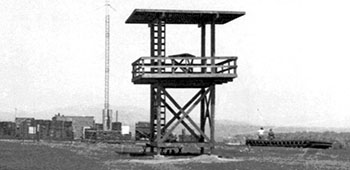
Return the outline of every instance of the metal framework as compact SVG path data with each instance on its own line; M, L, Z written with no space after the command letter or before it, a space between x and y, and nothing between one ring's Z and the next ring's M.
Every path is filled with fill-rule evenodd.
M110 109L109 98L109 82L110 62L110 18L109 11L110 5L109 0L106 0L105 3L105 90L105 95L104 108L102 112L102 116L103 128L104 131L111 130L112 128L112 110Z
M232 81L237 77L236 66L237 57L232 56L218 57L215 56L215 25L220 24L224 24L244 15L244 12L221 11L198 11L176 10L167 10L135 9L125 23L136 24L148 24L150 31L150 57L141 57L132 63L132 82L135 84L150 84L150 139L151 153L156 148L159 155L162 148L171 147L176 147L181 148L185 146L194 145L200 148L203 154L205 148L213 149L215 145L215 109L216 85L226 83ZM182 54L170 56L166 56L166 24L193 24L198 25L201 29L201 57L196 57L189 54ZM167 90L171 88L184 89L186 88L197 89L197 93L182 107L176 100ZM174 131L180 124L186 129L195 140L190 142L175 142L170 139ZM206 56L206 25L210 25L210 56ZM191 118L191 114L196 107L199 107L200 113L200 120L199 124ZM205 133L206 127L209 127L209 133Z

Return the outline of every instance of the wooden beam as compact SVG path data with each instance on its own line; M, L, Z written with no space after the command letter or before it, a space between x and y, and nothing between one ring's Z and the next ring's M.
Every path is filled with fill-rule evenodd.
M218 73L222 73L230 70L238 68L235 66L226 66L226 68L216 72Z
M215 141L215 94L216 96L215 91L215 85L213 84L210 89L211 89L210 99L211 103L211 117L210 121L211 123L210 132L211 130L210 135L211 141L214 145Z
M170 129L163 137L162 141L164 141L170 134L180 123L180 122L184 120L188 115L198 104L206 95L210 91L211 91L212 86L202 95L201 96L201 97L195 101L195 103L189 108L187 112L186 112L182 109L179 110L184 114L182 116ZM210 140L205 134L204 135L202 131L198 131L202 134L200 135L203 135L206 140L210 141Z
M212 57L211 61L211 65L214 66L215 66L215 58L214 60L215 54L215 20L214 18L211 24L211 57ZM211 73L215 73L215 69L216 70L213 66L211 69Z
M214 64L217 65L223 65L227 63L229 63L235 60L236 59L229 59L225 60L221 62Z
M204 128L205 128L207 117L208 119L208 111L209 113L208 109L209 109L207 96L206 95L203 99L204 104L205 106L204 105L203 116L203 124Z
M154 85L151 85L150 88L150 142L154 142L154 131L155 133L154 129L155 113L154 107L155 97ZM154 147L151 147L150 150L150 152L154 152Z
M150 30L150 56L153 57L157 57L159 56L155 56L154 53L154 40L153 42L154 38L154 24L152 23L153 24L149 24ZM151 63L153 63L153 60L151 60Z
M155 50L154 45L155 47L154 41L154 37L155 39L154 34L154 25L152 22L150 25L149 23L150 31L150 56L153 57L157 57L159 56L155 56ZM153 59L150 60L152 61L150 61L153 66L154 64L155 63ZM151 69L151 72L154 72L154 69Z
M201 93L201 91L200 91L195 95L187 102L183 108L182 109L179 105L174 99L167 91L163 89L164 93L165 96L174 104L176 108L180 110L183 109L181 110L185 110L194 102L192 101L196 101L194 100L199 97ZM173 117L165 126L167 129L170 126L173 121L175 121L176 117ZM179 116L181 116L179 115L183 112L180 111L175 114Z
M206 122L205 109L206 105L205 104L205 99L204 97L201 101L200 112L200 126L201 130L205 133L205 120ZM203 95L205 91L205 88L203 88L201 89L202 95ZM200 142L204 142L204 137L201 137ZM201 154L204 151L201 147Z
M167 122L168 123L164 126L164 130L168 128L172 123L175 119L180 119L180 114L178 114L182 112L176 113L163 99L162 101L166 107L174 116L171 120ZM198 139L199 139L198 135L196 134L186 122L183 121L181 122L186 129L194 136Z
M177 109L181 110L184 109L180 107L180 106L174 99L167 91L164 91L164 95L168 98L169 98L169 99L174 105ZM185 106L187 105L193 104L192 103L199 95L200 97L201 91L197 92L194 96L195 97L193 97L187 102ZM189 106L185 107L187 108Z
M150 90L150 97L151 95L150 102L150 114L151 112L150 117L150 128L151 136L150 140L153 141L154 141L154 126L155 116L155 112L154 108L155 106L154 104L155 100L154 100L155 98L154 85L151 85Z
M208 99L207 97L206 106L207 106L206 109L206 115L205 115L207 119L208 117L209 127L212 127L212 121L210 120L212 120L210 115L211 111L210 112L211 107L211 103L212 93L210 93Z
M156 57L162 57L161 50L162 52L162 47L161 43L163 42L161 42L162 36L162 22L159 18L157 25L158 29L157 27L157 34L158 38L157 47L158 49L157 50L158 56ZM158 66L160 66L161 68L162 64L162 60L160 59L158 59ZM163 69L159 68L158 69L158 73L161 73L161 70Z
M208 137L206 135L198 126L189 116L186 117L192 125L201 135L202 136L208 141L210 141ZM189 112L188 113L189 115Z
M156 103L157 109L156 113L157 117L157 144L160 143L161 135L162 135L161 132L161 88L160 84L157 84L156 86L157 90L156 95L157 96L156 99Z
M141 76L144 78L219 78L232 78L236 75L232 74L173 74L169 72L170 73L153 74L149 74L145 73L145 74Z
M201 24L201 56L202 58L206 56L206 26L205 24ZM202 62L201 63L202 65L206 65L206 60L204 59L200 61ZM202 68L201 71L202 69L202 73L206 72L206 68Z
M192 119L191 117L187 116L186 117L197 131L205 138L208 139L209 142L209 138L206 138L206 136L204 132L205 131L202 131ZM202 95L206 93L201 91L203 90L201 90L185 105L193 103L193 102L201 93ZM173 101L172 101L176 108L177 107L184 115L185 113L186 108L185 110L185 108L181 108L174 99ZM180 113L176 114L179 115L180 115ZM203 101L203 100L204 99L200 100ZM181 122L183 122L182 120ZM209 92L209 89L208 90ZM189 112L188 113L189 115Z

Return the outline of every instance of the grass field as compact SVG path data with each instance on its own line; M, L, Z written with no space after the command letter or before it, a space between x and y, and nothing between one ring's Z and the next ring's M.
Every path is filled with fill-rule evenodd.
M141 148L134 147L129 145L93 144L83 143L78 142L72 143L57 142L7 141L0 141L0 170L71 170L102 170L106 169L119 170L130 169L135 170L139 169L170 170L196 170L213 169L218 170L225 169L229 170L240 169L265 169L269 170L278 169L312 169L350 169L350 150L337 150L329 149L325 150L313 149L289 148L259 147L253 147L250 149L244 146L217 146L212 155L186 156L187 155L175 156L156 157L150 156L130 156L130 154L124 154L131 152L136 153L141 151Z

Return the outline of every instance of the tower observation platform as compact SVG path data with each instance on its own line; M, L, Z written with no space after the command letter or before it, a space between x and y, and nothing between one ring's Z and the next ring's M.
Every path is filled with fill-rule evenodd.
M203 154L206 147L213 149L215 145L215 86L233 81L237 76L237 56L215 56L215 26L226 24L233 20L245 15L245 12L233 11L210 11L188 10L172 10L150 9L135 9L126 21L127 24L147 24L150 29L150 57L141 57L132 63L132 82L135 84L147 84L151 85L150 134L149 138L152 153L155 147L160 154L163 147L183 147L187 145L195 145L200 148ZM166 26L170 24L181 24L194 25L199 27L201 32L201 50L199 56L186 53L181 53L174 55L166 56ZM196 88L200 90L183 106L180 106L174 98L167 91L168 88L175 88L179 90L189 88ZM187 130L194 140L188 141L177 141L171 140L172 134L174 130L180 123ZM200 108L200 121L198 125L189 115L198 105ZM210 28L210 54L206 56L206 30L208 24ZM206 133L206 128L211 131ZM190 35L178 35L181 37Z

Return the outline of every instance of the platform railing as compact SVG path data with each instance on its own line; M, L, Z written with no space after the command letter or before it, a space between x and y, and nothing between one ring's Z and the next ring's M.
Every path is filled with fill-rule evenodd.
M237 57L141 57L132 63L132 73L134 78L141 76L145 74L190 74L194 75L203 74L219 74L236 75L237 63Z

